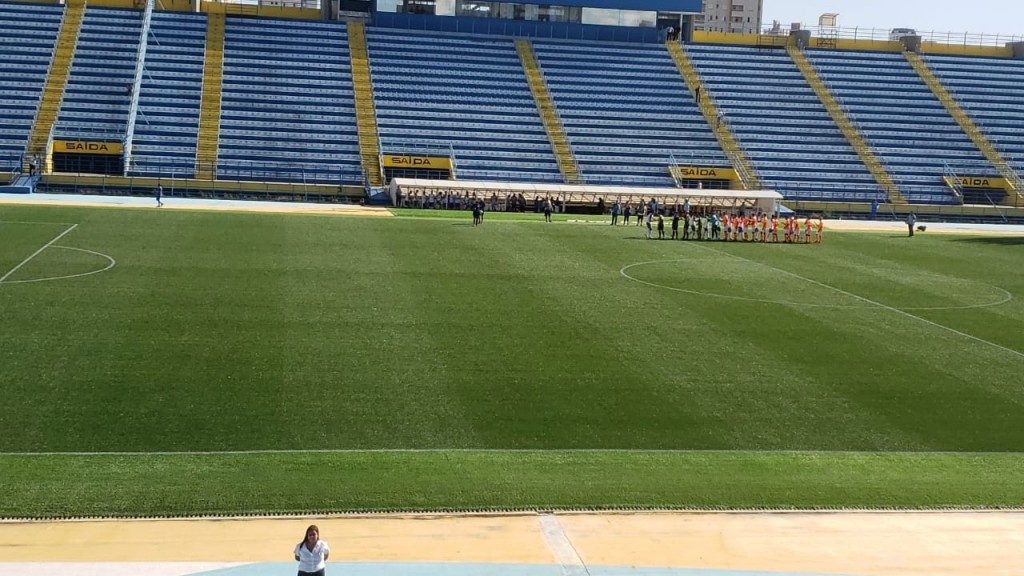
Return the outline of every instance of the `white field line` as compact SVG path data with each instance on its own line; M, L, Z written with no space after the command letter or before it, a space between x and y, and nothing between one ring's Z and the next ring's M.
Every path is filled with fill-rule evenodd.
M560 566L563 576L571 576L590 575L589 571L560 524L557 517L551 513L538 514L538 520L545 543L554 556L556 561Z
M440 454L463 453L498 454L634 454L641 455L706 454L711 455L752 454L805 455L821 456L830 455L921 456L1022 456L1024 452L1016 451L912 451L826 450L762 449L655 449L633 448L409 448L327 448L323 449L252 449L248 450L172 451L82 451L0 452L0 457L98 456L137 457L160 456L205 456L335 454Z
M812 279L764 263L749 259L713 248L697 244L700 248L718 253L764 267L818 286L826 288L884 309L925 323L986 345L994 347L1024 359L1024 352L1012 349L960 331L899 309Z
M69 226L74 225L77 223L59 222L37 221L18 221L0 220L0 224L18 224L41 225L54 225Z
M656 288L714 298L742 301L803 307L837 309L872 309L876 307L868 303L856 305L826 304L755 298L692 290L655 283L639 279L627 272L634 268L655 264L683 262L692 262L697 260L690 258L677 258L675 259L657 260L633 263L622 267L620 271L620 275L635 282ZM1013 294L1003 288L980 282L976 283L980 285L995 289L1003 293L1003 299L994 302L959 306L933 307L908 307L903 310L923 310L938 311L979 309L999 306L1013 300Z
M61 233L24 260L0 278L0 283L2 283L13 274L39 254L76 228L78 224L73 224Z
M115 259L107 254L85 249L66 246L53 245L52 248L71 250L97 255L107 259L109 263L104 268L82 273L60 276L20 280L9 280L5 283L10 284L29 283L33 283L83 277L104 272L114 267L117 263Z

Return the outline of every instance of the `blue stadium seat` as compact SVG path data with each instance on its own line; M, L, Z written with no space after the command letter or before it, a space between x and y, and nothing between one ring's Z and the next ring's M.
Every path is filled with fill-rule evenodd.
M801 200L858 201L884 200L886 196L837 126L789 55L785 51L733 46L688 45L686 50L761 179L763 187L777 190L788 198Z
M132 155L132 175L190 177L194 175L203 72L204 53L207 21L205 15L155 12L152 17L134 136Z
M957 173L996 176L993 168L940 103L901 54L889 53L808 50L807 55L836 97L844 106L852 121L857 124L868 143L886 166L909 202L922 203L954 203L956 198L942 181L947 165Z
M225 31L224 72L217 178L226 179L360 184L363 180L358 144L346 27L344 23L237 17L227 17Z
M1024 120L1024 61L1019 60L948 56L926 56L925 60L958 102L1011 166L1020 174L1024 170Z
M122 141L125 134L131 95L130 91L134 80L142 19L142 11L89 7L85 13L71 70L54 133L55 139Z
M513 42L506 38L480 37L374 28L368 28L367 35L375 93L375 103L383 152L415 151L419 149L453 150L459 179L561 183L562 178Z
M22 3L0 3L0 28L4 37L0 44L0 100L3 104L0 108L0 171L15 170L20 164L20 159L25 150L45 81L63 12L63 6Z
M671 187L673 182L667 170L673 159L682 164L713 166L730 166L713 133L687 90L683 80L665 47L661 45L637 45L543 40L534 42L534 49L585 180L589 184L624 184Z

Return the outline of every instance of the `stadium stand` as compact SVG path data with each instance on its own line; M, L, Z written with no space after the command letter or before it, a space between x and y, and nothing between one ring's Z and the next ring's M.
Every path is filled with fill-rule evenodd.
M938 56L930 55L924 57L929 66L1017 173L1024 171L1024 139L1020 137L1024 129L1024 61L1018 60L952 56Z
M923 55L814 48L787 54L781 43L707 37L704 44L664 45L658 43L532 38L370 26L360 35L343 22L244 15L205 14L157 11L153 16L137 95L133 91L143 13L130 1L104 0L102 6L0 1L0 99L0 175L9 183L26 167L25 158L45 154L49 140L124 141L135 95L139 103L128 175L149 183L154 176L192 179L194 189L245 191L261 185L338 187L319 196L379 194L363 169L382 160L397 174L395 156L451 155L457 179L469 181L669 187L676 185L668 167L737 167L731 183L778 190L789 199L812 205L832 201L866 204L873 200L941 205L966 202L968 183L1003 176L986 189L1004 187L988 203L1021 206L1019 171L1024 171L1024 88L1018 86L1024 67L1009 48L982 52L985 56ZM123 177L116 166L112 172L65 163L80 155L64 153L51 165L76 176ZM703 85L705 107L699 107L687 85ZM716 128L715 111L721 109L726 129ZM214 163L196 164L197 156L216 158Z
M884 200L885 194L880 191L875 180L839 129L788 54L783 51L734 46L688 45L686 49L758 173L765 188L776 189L791 199L858 201Z
M196 157L196 140L198 132L200 94L202 87L204 42L206 31L206 17L202 15L158 12L153 15L139 100L139 109L132 152L131 173L137 175L187 177L193 177Z
M907 200L913 203L947 204L956 202L955 196L941 179L947 172L997 176L993 168L921 80L901 54L895 53L838 51L814 49L806 51L807 56L878 156L885 164Z
M670 187L674 184L667 167L675 162L683 165L728 167L729 163L686 87L665 47L659 44L643 45L550 41L534 41L534 47L586 184L625 184Z
M36 113L62 17L62 7L55 5L0 3L0 25L4 38L0 45L0 98L3 104L0 108L0 171L5 172L19 169Z
M121 141L125 132L141 26L141 11L94 7L87 7L71 70L54 133L54 138L66 140Z
M477 37L451 34L368 28L367 32L380 136L384 154L425 149L452 150L459 179L488 181L563 182L512 39L496 37Z
M226 18L223 89L217 174L220 179L343 183L360 183L363 179L358 147L346 29L344 23L238 17Z

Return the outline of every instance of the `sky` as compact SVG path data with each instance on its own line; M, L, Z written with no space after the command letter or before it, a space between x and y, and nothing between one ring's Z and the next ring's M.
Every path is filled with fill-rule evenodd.
M919 31L962 32L1024 36L1024 0L764 0L764 21L768 24L777 19L786 27L793 21L816 26L820 15L824 13L839 13L838 22L840 27L859 27L888 29L900 27L913 28Z

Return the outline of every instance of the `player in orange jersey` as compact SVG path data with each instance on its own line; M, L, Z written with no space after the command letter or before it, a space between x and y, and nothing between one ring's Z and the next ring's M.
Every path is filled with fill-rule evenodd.
M804 244L811 242L812 231L813 225L809 215L805 218L804 225Z
M769 218L767 213L761 213L761 226L760 224L761 231L761 242L765 243L768 241L769 223Z
M821 244L823 239L823 228L824 230L823 221L820 214L817 219L816 227L815 232L815 243Z
M773 213L771 220L771 237L773 243L779 243L779 219L777 213Z

